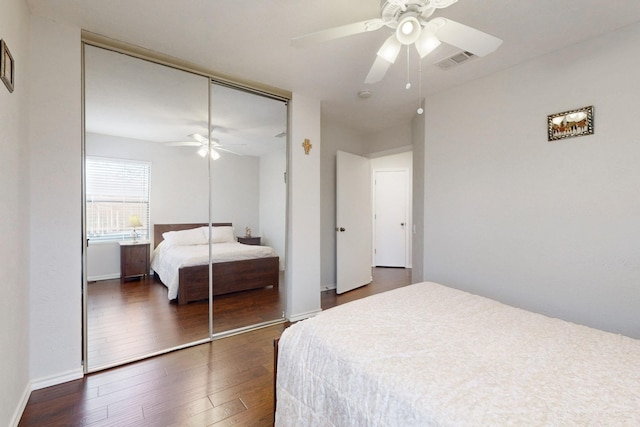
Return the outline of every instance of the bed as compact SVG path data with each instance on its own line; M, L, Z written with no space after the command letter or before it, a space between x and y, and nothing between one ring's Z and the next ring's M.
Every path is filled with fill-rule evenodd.
M284 331L277 345L276 426L418 426L441 425L471 426L494 425L640 425L640 340L601 331L526 311L434 283L424 282L369 297L324 311L317 316L292 325Z
M179 304L186 304L190 302L209 298L209 274L208 223L193 223L189 224L154 224L154 251L150 267L167 288L169 300L177 299ZM213 279L213 295L219 295L271 286L277 289L279 281L279 258L271 247L245 245L235 242L231 223L214 223L211 238L213 253L212 275ZM216 235L225 235L225 240L221 242L216 241ZM216 233L217 229L225 232ZM228 238L229 228L231 234Z

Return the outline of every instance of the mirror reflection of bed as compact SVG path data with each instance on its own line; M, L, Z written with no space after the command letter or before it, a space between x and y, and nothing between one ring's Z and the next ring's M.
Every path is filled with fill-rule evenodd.
M212 296L226 295L248 290L267 288L278 288L278 280L280 268L279 258L275 250L268 246L245 244L238 241L231 223L213 223L203 224L154 224L154 237L155 247L150 267L168 289L168 299L182 305L196 301L209 300L211 275ZM210 268L208 260L212 261Z

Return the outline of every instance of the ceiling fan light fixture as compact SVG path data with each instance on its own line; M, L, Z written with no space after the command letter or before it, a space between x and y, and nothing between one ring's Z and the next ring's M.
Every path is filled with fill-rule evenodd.
M415 42L420 36L422 27L420 23L414 13L406 13L399 22L396 31L396 37L401 44L405 45L409 45Z
M387 39L378 51L377 55L385 60L390 63L394 63L398 55L401 48L401 45L394 34Z
M433 33L425 28L422 31L420 38L416 42L415 46L421 58L425 57L439 46L440 46L441 42Z
M405 35L410 35L413 31L414 33L415 23L411 20L406 19L408 20L405 20L401 27L401 32Z
M204 158L206 157L209 152L210 154L211 159L216 160L220 158L220 154L215 150L212 147L210 151L207 146L203 145L198 149L197 154Z

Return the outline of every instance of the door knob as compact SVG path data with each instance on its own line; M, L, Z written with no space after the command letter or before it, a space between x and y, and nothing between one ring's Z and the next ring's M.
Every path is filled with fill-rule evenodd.
M401 225L403 228L405 224L403 221L400 225Z
M336 227L336 231L343 232L345 231L345 228L343 227Z

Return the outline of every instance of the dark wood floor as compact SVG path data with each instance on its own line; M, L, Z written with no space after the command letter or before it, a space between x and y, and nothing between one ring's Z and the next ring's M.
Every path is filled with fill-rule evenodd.
M87 297L88 365L91 370L123 361L128 361L160 351L207 338L209 334L208 301L197 302L181 305L169 302L167 298L167 288L158 280L152 277L122 282L118 279L88 283ZM218 296L214 297L214 334L282 318L284 307L284 285L277 288L272 287Z
M274 387L273 340L279 337L287 324L278 324L185 349L86 376L82 379L32 392L19 426L89 426L94 427L119 426L223 426L234 425L271 426L273 421ZM322 308L326 309L359 298L409 284L411 279L410 270L376 268L373 273L374 281L366 286L338 296L334 291L322 292Z

